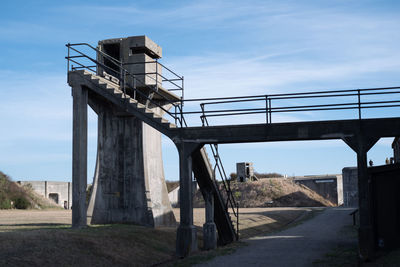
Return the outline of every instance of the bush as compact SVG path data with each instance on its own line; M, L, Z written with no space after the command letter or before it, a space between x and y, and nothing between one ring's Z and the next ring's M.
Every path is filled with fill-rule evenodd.
M15 208L18 209L26 209L30 207L30 203L26 198L19 196L21 197L17 197L13 199L14 205Z
M238 199L236 200L241 199L242 194L240 193L242 192L237 191L235 192L234 193L235 200L236 199Z
M10 209L12 208L11 204L11 201L8 199L0 199L0 209Z

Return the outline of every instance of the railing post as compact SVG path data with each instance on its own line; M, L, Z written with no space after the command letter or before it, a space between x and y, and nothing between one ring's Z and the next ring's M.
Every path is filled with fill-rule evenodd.
M155 64L156 64L155 69L156 67L156 80L155 78L156 82L156 91L158 91L158 59L156 59Z
M266 114L266 121L267 125L269 121L268 118L268 97L266 94L265 99L266 112L265 110Z
M359 120L361 120L361 106L360 93L360 89L357 90L358 94L357 93L358 97L358 106L359 116Z
M133 76L133 82L134 96L133 96L136 101L136 78L134 74Z
M67 56L68 54L67 58L68 56L67 63L67 72L69 72L69 67L70 53L70 43L67 44L68 49Z
M236 205L236 211L237 217L236 215L237 221L237 240L239 240L239 202L237 202Z
M181 98L184 99L184 76L182 76L182 94ZM183 106L183 103L182 104Z
M174 103L174 117L175 125L177 125L177 107Z
M202 123L202 127L206 126L205 125L204 121L205 119L204 105L202 102L200 105L202 111L202 115L200 116Z
M272 109L271 102L271 98L268 99L269 105L269 123L272 123Z
M181 98L180 113L180 122L182 128L183 126L183 98Z

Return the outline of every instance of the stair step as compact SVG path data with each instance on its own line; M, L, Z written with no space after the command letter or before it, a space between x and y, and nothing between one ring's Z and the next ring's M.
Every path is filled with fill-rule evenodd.
M109 80L102 77L96 75L86 70L80 70L78 71L82 75L96 83L100 87L104 89L115 96L127 102L132 105L141 112L145 114L150 118L161 124L163 126L169 128L174 128L178 127L175 124L171 123L166 119L156 114L150 109L146 107L146 105L140 103L136 100L132 98L121 90L119 85L114 83Z

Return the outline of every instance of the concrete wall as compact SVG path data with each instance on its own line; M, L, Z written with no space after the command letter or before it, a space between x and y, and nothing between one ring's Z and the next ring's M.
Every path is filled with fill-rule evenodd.
M324 175L326 176L321 176L299 177L295 178L294 181L299 184L306 186L323 197L327 199L333 203L337 205L343 205L343 194L342 175Z
M168 193L168 197L172 207L179 207L179 192L180 188L179 186L173 190L172 191ZM193 181L192 184L193 188L192 189L193 195L196 194L196 193L199 188L199 187L196 181Z
M170 192L168 194L169 199L172 207L177 207L177 206L179 202L179 191L180 187L179 186Z
M239 162L241 163L236 163L236 167L237 179L238 182L245 182L249 180L253 180L254 176L254 172L253 163L251 162Z
M72 205L72 182L65 182L43 181L19 181L18 184L25 185L30 184L35 192L42 196L46 198L56 200L52 197L58 198L58 202L55 201L59 206L64 207L64 201L67 201L68 209L70 209Z
M342 172L343 182L343 202L344 206L349 207L357 207L358 205L358 187L357 168L355 167L345 167L347 168L343 168Z
M393 142L392 144L393 152L394 163L400 163L400 141L399 137L396 137Z

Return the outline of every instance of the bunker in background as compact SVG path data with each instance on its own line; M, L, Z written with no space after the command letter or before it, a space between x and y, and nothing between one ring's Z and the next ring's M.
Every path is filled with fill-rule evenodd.
M38 194L44 197L53 201L61 207L64 207L64 202L66 202L65 208L71 209L72 203L72 193L71 182L46 181L18 181L17 183L21 185L27 185L29 184L32 189Z
M241 162L236 164L237 176L237 181L240 182L246 182L250 180L251 181L256 179L254 172L253 163L251 162Z

